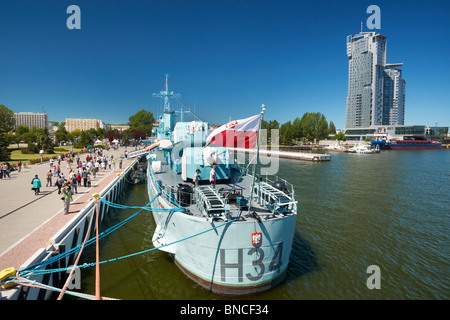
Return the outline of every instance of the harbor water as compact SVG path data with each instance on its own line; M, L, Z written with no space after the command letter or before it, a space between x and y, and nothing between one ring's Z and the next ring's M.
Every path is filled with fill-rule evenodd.
M246 299L296 300L301 299L390 299L450 299L449 267L450 255L449 215L450 211L450 152L446 150L406 150L402 151L383 151L379 154L368 155L331 152L332 160L328 162L314 162L284 159L280 159L279 176L286 179L295 186L298 214L295 237L286 281L275 289ZM101 296L128 300L215 299L239 299L216 295L201 288L184 276L166 253L157 250L101 265ZM153 247L151 240L155 226L151 213L146 210L100 242L100 261L136 253ZM131 185L120 198L121 203L130 206L143 206L149 201L145 185ZM93 268L81 269L81 292L94 294L95 272ZM112 212L102 225L103 230L121 221L138 211L134 209L121 210L112 208ZM379 266L380 276L380 289L368 289L367 282L372 273L368 271L368 266ZM95 261L94 248L87 247L81 263Z

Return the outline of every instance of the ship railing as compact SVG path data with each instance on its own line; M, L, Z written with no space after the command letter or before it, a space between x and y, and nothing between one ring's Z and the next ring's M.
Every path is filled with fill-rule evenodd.
M263 206L268 208L272 213L278 213L282 214L289 213L296 210L296 204L298 203L285 192L265 182L261 182L256 184L255 184L253 192L259 204Z
M276 182L283 181L286 186L288 190L289 194L294 195L294 186L286 180L282 178L277 175L269 175L265 174L267 175L261 175L260 180L272 185ZM236 164L238 168L243 174L244 175L253 176L250 171L247 164L240 163L236 161Z
M285 179L280 177L277 175L265 175L260 177L260 181L263 181L268 184L273 186L276 182L281 182L285 184L287 190L285 190L288 195L292 198L296 197L295 196L295 191L294 186ZM249 174L246 175L253 177L253 175ZM241 166L239 166L239 169L241 169Z
M195 202L198 208L205 216L220 217L229 217L230 210L226 199L215 189L210 186L201 186L194 188L194 196Z
M150 171L150 176L157 188L159 194L166 198L168 200L173 204L179 208L183 208L178 201L177 196L177 191L172 187L165 184L160 180L157 180L154 175L152 171Z
M295 197L295 191L294 186L285 179L280 177L277 175L265 175L259 177L259 182L265 182L268 186L273 186L277 183L281 183L286 186L286 190L281 190L286 196L290 198L290 202L292 206L292 210L296 210L296 206L294 207L293 205L296 204ZM267 204L268 200L263 198L263 191L262 193L263 188L256 187L258 184L258 182L254 184L256 188L253 190L253 194L254 198L252 199L257 199L258 203L262 205ZM248 172L249 170L248 164L239 163L237 160L236 164L238 168L243 175L247 175L253 178L253 175ZM273 196L268 196L266 193L266 197L271 197Z

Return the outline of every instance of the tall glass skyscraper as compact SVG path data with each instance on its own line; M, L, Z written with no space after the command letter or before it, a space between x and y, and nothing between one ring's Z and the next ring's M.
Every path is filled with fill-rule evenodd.
M402 71L398 68L402 66L401 62L400 64L387 64L384 71L385 73L384 77L383 92L383 124L396 125L404 125L405 99L405 81L402 77Z
M402 64L386 64L386 37L375 32L361 32L360 34L347 36L347 53L349 60L349 72L348 91L346 113L346 128L369 127L374 125L393 124L403 124L404 120L404 97L405 83L401 76L401 70L397 69Z

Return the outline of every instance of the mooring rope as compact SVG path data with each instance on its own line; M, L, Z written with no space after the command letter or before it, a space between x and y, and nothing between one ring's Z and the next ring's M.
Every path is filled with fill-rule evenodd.
M99 262L99 264L103 264L120 260L143 254L163 248L192 238L196 237L200 235L214 230L232 223L233 222L238 220L238 218L234 219L226 222L195 234L163 245L138 252L119 257L105 260ZM68 270L70 268L59 268L55 269L46 269L36 270L31 272L26 276L33 275L31 276L48 274L58 272L63 272ZM87 268L95 266L97 262L92 262L90 263L85 263L78 268Z
M26 279L24 277L43 275L58 272L67 272L70 268L72 275L76 267L81 268L86 268L96 266L96 280L99 279L98 271L99 265L132 257L154 251L198 236L225 226L239 219L237 218L184 238L156 247L119 257L108 259L103 261L99 261L98 256L98 246L97 249L97 255L96 262L89 263L85 263L81 266L77 266L79 258L80 258L83 248L95 242L97 246L100 239L108 235L119 228L124 225L143 211L181 211L180 208L155 208L147 207L155 201L159 195L156 195L145 207L127 206L116 204L99 197L97 199L113 207L121 209L141 209L123 221L116 224L95 237L87 240L89 232L86 233L86 238L81 245L77 246L70 250L64 253L38 263L17 272L16 276L4 280L3 283L13 283L56 291L61 293L58 299L65 293L82 298L89 299L112 299L108 298L100 297L98 280L96 284L97 291L95 296L68 291L67 288L71 275L69 275L64 287L60 289L36 282L32 280ZM80 251L74 266L65 268L47 269L39 269L47 266L76 252ZM93 222L94 213L91 219ZM98 214L98 205L96 208ZM92 224L90 222L89 229ZM98 224L97 229L98 232Z
M92 223L94 219L94 214L92 214L86 235L84 240L82 244L81 245L80 251L77 258L63 287L57 299L57 300L61 300L65 294L66 290L70 283L71 279L81 257L85 244L87 241L89 236Z
M17 277L17 279L11 282L15 282L16 284L35 288L41 288L47 290L58 292L62 291L63 290L52 286L39 283L33 280L25 279L26 278ZM65 293L71 295L81 298L91 300L95 300L95 296L83 293L80 293L72 291L66 290ZM101 297L102 300L118 300L120 299L105 297Z
M37 263L21 270L19 272L24 275L28 274L29 272L33 272L32 270L49 265L68 256L77 252L81 249L82 245L81 244L67 251L56 256ZM104 231L99 235L99 239L103 238L124 225L130 221L135 217L140 214L143 210L142 210L135 213L126 219L120 222ZM85 246L88 246L94 243L97 240L94 238L92 238L85 242ZM147 205L150 205L158 196L157 194ZM144 207L138 207L143 209Z
M99 198L99 200L115 208L122 209L139 209L148 211L159 212L168 212L173 211L180 212L184 212L187 210L184 208L154 208L147 206L143 207L135 206L127 206L119 204L113 203L105 199L101 198Z

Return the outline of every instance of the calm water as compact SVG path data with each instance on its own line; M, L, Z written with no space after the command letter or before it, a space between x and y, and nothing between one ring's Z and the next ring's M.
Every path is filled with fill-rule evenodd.
M449 229L450 197L450 151L446 150L383 151L376 155L333 153L331 162L318 163L281 159L279 175L294 184L299 207L295 239L286 281L278 288L248 299L450 299L449 267L450 255ZM103 296L125 299L229 299L207 292L185 277L165 252L154 251L146 254L101 265L101 292ZM143 213L101 242L101 260L118 257L150 248L155 225L150 213ZM145 184L130 187L120 202L130 205L145 205L148 201ZM377 265L381 271L381 289L369 290L365 284L369 276L366 272L369 265ZM92 267L82 271L82 292L93 293L94 271ZM104 224L104 228L123 220L137 210L117 210ZM85 248L85 262L95 261L95 256L90 248Z

